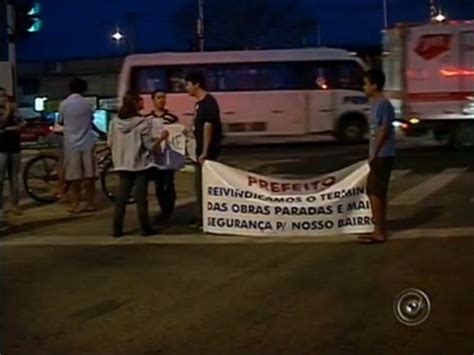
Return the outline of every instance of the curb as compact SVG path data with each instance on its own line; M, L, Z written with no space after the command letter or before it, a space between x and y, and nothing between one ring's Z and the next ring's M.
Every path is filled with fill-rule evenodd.
M145 239L137 236L130 236L117 240L110 237L101 235L93 236L84 236L65 237L57 236L39 237L29 236L13 238L5 240L0 240L0 246L16 246L20 247L45 246L115 246L138 245L219 245L258 244L262 245L267 244L335 244L356 243L359 237L352 235L344 235L324 237L251 237L229 236L215 236L199 234L174 235L159 235L155 237ZM390 245L391 241L415 240L424 239L472 238L474 238L474 227L468 227L466 228L426 229L415 229L398 232L392 235L386 245Z

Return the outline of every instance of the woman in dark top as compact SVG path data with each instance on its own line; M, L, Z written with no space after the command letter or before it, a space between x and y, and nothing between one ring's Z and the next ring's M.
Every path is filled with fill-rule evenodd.
M6 222L3 197L3 189L6 176L8 175L10 182L10 202L12 206L12 213L17 215L21 214L19 207L19 175L21 162L20 147L20 133L23 123L16 111L13 99L6 96L5 90L0 89L0 230L6 228Z

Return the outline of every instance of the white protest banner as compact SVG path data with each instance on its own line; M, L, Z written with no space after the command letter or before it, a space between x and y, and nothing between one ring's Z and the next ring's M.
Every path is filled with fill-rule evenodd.
M233 168L216 162L207 161L203 168L203 204L204 232L221 235L259 236L328 236L342 234L368 233L373 231L373 220L369 200L366 194L365 186L370 168L365 161L336 172L305 180L289 180L267 177Z
M196 141L194 137L195 136L188 136L187 143L187 152L188 156L193 162L197 162L196 151Z
M187 138L185 134L185 126L181 124L172 124L170 125L166 125L165 128L169 133L169 140L168 138L170 148L184 156L186 156Z
M169 134L168 140L162 143L162 152L158 154L157 161L159 162L160 168L172 170L180 170L186 166L186 158L189 154L188 149L190 139L187 135L185 126L181 124L172 124L170 125L166 125L164 128ZM156 136L163 128L163 126L159 126L156 130Z
M188 133L186 133L186 127L181 124L172 124L170 125L166 125L165 128L169 133L168 145L174 152L179 154L185 157L189 157L193 162L197 161L195 155L196 147L196 143L194 137ZM163 148L165 149L167 143L163 143Z

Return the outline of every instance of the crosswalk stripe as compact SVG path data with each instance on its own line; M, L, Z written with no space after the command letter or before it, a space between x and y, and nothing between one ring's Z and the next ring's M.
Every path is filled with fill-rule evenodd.
M279 178L288 179L308 179L313 178L316 176L313 174L298 174L298 175L286 173L283 173L279 174L273 174L272 176ZM391 181L393 181L403 177L411 173L411 170L394 170L391 175Z
M426 174L426 179L399 193L400 189L396 189L392 199L389 204L392 206L415 206L434 193L443 189L454 180L463 174L469 171L469 167L465 167L463 168L456 168L446 169L436 174ZM391 182L401 179L411 174L419 174L416 170L410 169L397 169L392 171ZM272 174L272 176L285 179L309 179L314 178L318 174L304 174L300 175L296 174L280 173L282 174ZM27 195L23 193L20 199L20 206L28 207L28 209L36 205L36 203ZM154 196L155 192L153 183L150 186L150 195ZM474 204L474 196L471 197L467 196L470 202ZM37 209L45 208L41 204Z
M425 199L435 192L443 188L453 181L468 170L468 168L455 168L453 169L445 169L440 173L422 182L402 193L389 202L391 206L413 206Z
M391 175L391 179L389 180L393 181L398 179L409 174L412 171L410 170L394 170Z

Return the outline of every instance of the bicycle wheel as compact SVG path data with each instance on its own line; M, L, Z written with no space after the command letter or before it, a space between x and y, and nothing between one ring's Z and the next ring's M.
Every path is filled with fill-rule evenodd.
M58 177L59 161L58 157L51 155L40 155L28 161L23 172L23 181L25 189L29 196L36 201L42 203L53 203L57 201L58 185Z
M113 164L111 161L104 165L100 175L101 186L102 190L109 200L116 203L119 190L119 183L120 181L118 173L114 172L113 168ZM132 195L129 200L127 204L131 204L135 203L135 198L132 191Z

